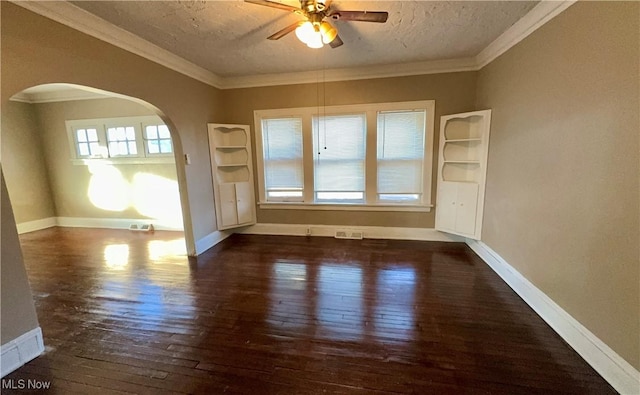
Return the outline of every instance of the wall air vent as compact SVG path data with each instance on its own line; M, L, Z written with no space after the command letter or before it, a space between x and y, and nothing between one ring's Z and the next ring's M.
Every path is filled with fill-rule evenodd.
M152 232L154 231L154 228L152 224L143 224L139 225L135 224L131 224L129 228L129 230L135 231Z
M344 239L355 239L362 240L364 236L363 232L359 231L347 230L337 230L335 233L335 238Z

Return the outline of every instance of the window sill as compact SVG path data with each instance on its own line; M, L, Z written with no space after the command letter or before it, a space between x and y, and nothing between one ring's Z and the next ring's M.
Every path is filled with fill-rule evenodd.
M101 159L99 158L89 159L91 158L83 159L71 159L72 165L86 165L86 166L99 164L106 165L131 165L154 164L171 164L175 163L175 158L172 156L159 156L157 157L130 157Z
M312 203L290 202L260 202L258 206L262 209L275 209L298 210L342 211L361 211L384 212L431 212L433 205L418 205L396 204L352 204L346 203L342 204L328 203Z

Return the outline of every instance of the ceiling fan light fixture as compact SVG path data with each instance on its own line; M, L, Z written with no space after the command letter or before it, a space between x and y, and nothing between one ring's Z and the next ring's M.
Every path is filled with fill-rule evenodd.
M322 48L325 43L329 43L325 37L325 36L330 37L331 32L332 26L325 22L328 26L323 28L322 24L313 23L310 21L306 21L296 28L295 32L298 39L309 47L315 49ZM337 34L337 30L331 39L332 41Z
M312 23L308 21L306 21L295 29L296 35L300 41L306 44L311 40L316 34L314 27Z
M305 42L309 48L317 49L322 48L324 44L323 42L322 35L318 32L314 32L314 34L309 41Z
M321 48L326 44L330 44L331 48L338 48L344 44L342 40L339 36L336 28L329 23L324 21L325 18L331 18L336 20L384 23L388 20L388 12L384 11L369 11L365 10L357 11L342 11L331 8L332 4L332 0L300 0L300 8L281 3L280 0L244 0L245 2L292 12L305 18L307 21L301 21L291 24L266 38L270 40L277 40L294 31L294 29L299 40L311 48Z
M338 33L336 29L330 24L327 22L322 22L320 25L319 29L322 36L322 40L324 44L328 44L332 42L336 37Z

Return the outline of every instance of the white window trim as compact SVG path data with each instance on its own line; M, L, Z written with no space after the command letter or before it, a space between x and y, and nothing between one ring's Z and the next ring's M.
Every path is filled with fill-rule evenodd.
M173 139L171 139L171 143L172 153L149 153L148 149L148 145L145 143L149 140L145 138L144 130L145 130L147 126L156 126L164 124L159 118L151 121L141 121L141 143L143 146L144 154L149 158L154 158L167 157L174 158L175 146L173 143ZM161 140L160 138L156 140Z
M431 182L432 183L435 119L435 100L364 104L318 107L308 107L262 110L255 110L254 114L256 154L258 175L258 186L259 208L264 209L328 210L369 211L400 211L429 212L433 206L431 198L432 194ZM319 203L314 201L314 180L312 130L312 116L349 114L366 113L366 154L365 159L366 169L376 169L376 171L365 171L365 203ZM378 202L377 191L377 112L392 111L405 111L407 110L426 110L424 147L425 151L423 167L423 186L422 201L418 203L408 203ZM302 119L303 149L303 165L304 177L303 202L267 201L265 190L262 133L262 118L292 118L297 117Z
M105 133L101 133L101 127L99 122L92 122L95 120L87 120L83 121L66 121L66 125L69 145L72 158L85 160L94 159L102 159L104 156L81 156L78 151L79 142L77 140L76 130L81 129L95 129L97 134L100 150L104 152L107 146Z
M287 113L287 115L262 116L258 119L256 116L256 112L254 112L254 117L256 124L256 130L259 130L260 138L256 135L255 139L256 143L256 156L258 160L257 164L258 168L260 186L259 195L259 202L267 202L267 194L264 177L265 177L264 166L264 150L262 134L262 120L265 119L275 118L279 119L286 118L301 118L301 122L304 128L305 119L302 114L295 114ZM297 197L293 198L291 197L273 198L268 203L303 203L306 197L305 195L304 180L307 176L306 171L304 167L305 163L304 161L307 154L305 149L304 130L303 131L303 142L302 146L303 150L303 195L301 199ZM268 110L272 112L277 110Z
M388 212L393 211L420 212L430 212L434 205L390 204L386 203L374 204L348 203L307 203L285 202L260 202L258 204L261 209L288 209L303 210L326 211L384 211Z
M70 160L73 165L82 165L89 166L94 164L117 165L131 165L154 164L171 164L175 163L174 157L165 156L155 157L124 157L109 158L75 158Z
M164 123L156 116L135 116L133 117L119 117L69 120L65 121L72 165L89 165L97 163L110 164L167 164L175 162L174 153L170 154L150 154L147 152L143 132L144 125L156 124L157 125ZM108 152L107 128L118 126L133 126L135 130L137 154L133 155L109 157ZM99 143L105 155L97 157L84 157L79 155L78 152L75 130L83 128L94 128L97 130Z
M126 118L123 117L119 118L113 118L105 120L105 122L101 124L104 129L106 146L108 151L109 143L109 137L107 132L109 128L125 127L129 127L133 126L135 131L136 154L113 156L115 157L108 157L105 159L116 160L123 158L137 158L144 157L143 150L141 153L141 148L144 148L141 141L142 137L142 133L140 125L140 122L135 120L135 118Z

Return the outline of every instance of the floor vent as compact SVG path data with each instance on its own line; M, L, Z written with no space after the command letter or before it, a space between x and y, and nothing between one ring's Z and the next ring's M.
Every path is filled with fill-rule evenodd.
M335 233L335 238L344 239L355 239L362 240L364 236L363 232L359 231L343 230L337 230Z
M154 231L154 228L152 224L143 224L139 225L135 224L131 224L129 228L129 230L135 231L152 232Z

